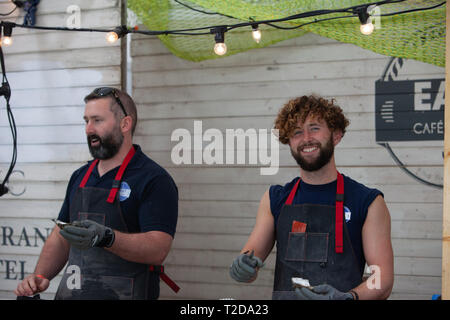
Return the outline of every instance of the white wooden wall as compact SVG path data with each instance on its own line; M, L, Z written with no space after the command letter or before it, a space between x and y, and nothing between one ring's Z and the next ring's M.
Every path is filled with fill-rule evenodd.
M57 217L65 194L66 186L72 172L90 158L86 143L83 119L84 106L83 97L97 86L121 86L121 55L120 44L107 44L104 33L90 33L30 30L15 28L13 32L13 46L3 47L8 78L12 89L11 106L17 123L18 141L18 158L16 168L25 174L15 173L11 178L10 188L16 193L26 191L20 196L6 195L0 198L0 299L15 299L14 291L22 276L32 272L43 244L41 235L45 237L53 226L50 219ZM70 15L66 10L71 5L78 5L81 10L81 28L110 28L120 25L120 0L43 0L38 7L36 25L55 26L65 26ZM9 126L6 116L4 99L0 96L0 177L2 181L9 166L12 148ZM22 10L16 10L9 20L22 25L24 15ZM59 276L52 283L44 298L53 298L59 281ZM9 12L13 7L10 1L2 0L0 4L0 13Z
M284 42L271 47L239 54L231 57L198 63L189 62L173 56L157 39L135 36L131 44L132 56L133 95L138 104L139 118L136 140L148 155L168 169L177 183L180 191L180 207L178 227L173 248L166 262L167 273L183 287L176 296L162 283L162 299L215 299L224 298L247 299L270 299L273 278L274 253L270 256L257 281L250 285L237 284L228 275L228 267L245 242L253 226L260 197L270 184L283 184L297 175L297 169L286 147L281 147L280 170L276 176L260 176L259 167L250 165L220 166L197 165L177 166L172 163L169 152L176 143L169 140L174 129L183 128L193 132L194 120L203 120L203 128L233 129L240 128L270 129L278 109L290 98L312 92L337 99L352 121L349 131L336 152L337 162L341 171L365 184L379 188L384 192L392 217L392 234L395 256L395 284L392 299L430 299L432 294L440 292L442 215L442 192L418 183L403 173L384 150L375 143L374 124L374 83L381 75L390 58L349 45L312 35ZM46 235L60 208L71 172L89 158L82 119L83 107L82 99L93 87L105 85L121 87L121 53L119 45L107 45L102 34L23 30L16 28L13 35L14 44L4 50L8 75L12 89L11 103L18 127L18 162L15 169L22 171L13 175L10 187L16 192L26 191L20 196L5 195L0 200L0 299L14 299L12 292L23 275L32 272ZM39 25L64 26L68 15L65 8L73 4L81 6L81 27L112 27L120 24L119 0L44 0L39 4L37 21ZM392 144L397 154L419 175L439 183L442 179L442 142L437 142ZM0 179L4 176L10 162L11 142L4 102L0 97ZM412 61L408 76L415 78L445 77L443 69ZM52 298L59 281L56 277L44 298ZM0 12L8 12L12 6L6 1L0 1ZM13 20L22 23L22 15Z
M178 185L180 193L180 205L178 226L173 248L166 261L166 270L181 286L181 290L176 296L163 283L162 298L215 299L225 298L246 299L270 299L273 280L275 255L273 251L258 278L252 285L235 283L228 275L229 266L247 240L254 224L259 200L270 184L283 184L298 175L298 170L286 146L281 146L280 157L281 168L276 176L261 176L258 167L247 165L224 166L188 165L176 166L171 162L170 151L178 142L171 142L171 133L178 128L188 129L193 135L194 120L203 120L203 129L216 128L221 130L243 128L270 129L279 109L289 98L312 93L336 98L351 120L348 132L336 151L337 164L342 172L369 186L376 187L383 191L392 217L392 239L395 256L395 283L391 299L431 299L432 294L441 292L442 190L422 185L402 172L383 148L375 143L375 81L381 77L390 58L350 45L310 34L300 38L286 41L270 47L251 51L220 59L196 63L185 61L173 55L157 40L134 35L131 42L133 89L133 95L139 106L140 122L137 129L137 139L147 154L169 170ZM391 143L397 155L420 177L442 184L442 141L428 142ZM408 61L402 79L444 78L444 69L413 61Z

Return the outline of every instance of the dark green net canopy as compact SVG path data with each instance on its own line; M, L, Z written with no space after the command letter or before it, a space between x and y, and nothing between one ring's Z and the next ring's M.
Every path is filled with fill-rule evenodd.
M356 45L383 55L413 59L440 66L445 66L445 4L433 9L394 14L398 12L432 7L444 2L432 0L410 0L401 2L381 5L370 12L375 29L371 35L363 35L360 31L360 22L357 16L336 19L336 17L350 16L350 13L335 13L275 23L279 27L289 28L317 20L328 19L324 21L308 24L300 28L287 30L274 28L266 25L258 25L262 33L262 40L258 44L252 38L250 26L229 30L225 35L225 43L228 49L226 56L256 48L265 47L280 41L301 36L308 32L339 41ZM358 0L207 0L128 0L128 6L149 30L174 30L233 24L244 22L278 19L304 12L327 9L340 9L375 2ZM215 42L213 33L204 35L164 35L158 36L172 53L182 58L193 61L218 58L213 49Z

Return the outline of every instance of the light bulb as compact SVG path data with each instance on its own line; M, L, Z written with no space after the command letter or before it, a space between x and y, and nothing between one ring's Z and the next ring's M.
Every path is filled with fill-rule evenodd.
M2 45L6 46L6 47L11 45L13 41L11 37L7 36L4 36L1 41L2 43Z
M361 24L360 29L361 33L365 35L371 35L374 30L374 26L370 20L369 18L367 21L367 23L363 24Z
M259 43L261 39L261 32L258 28L254 28L252 32L252 36L256 43Z
M226 54L227 50L227 47L225 43L219 42L217 43L216 43L214 47L214 51L216 54L221 56L222 55Z
M113 43L117 41L119 39L119 35L115 32L113 31L106 33L106 39L109 43Z

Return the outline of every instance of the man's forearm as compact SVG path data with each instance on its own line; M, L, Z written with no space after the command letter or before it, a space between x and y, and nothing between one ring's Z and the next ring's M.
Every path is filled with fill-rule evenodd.
M126 260L139 263L157 265L161 265L166 257L170 249L172 241L172 237L168 234L163 232L155 231L140 233L129 234L120 232L115 230L115 239L113 245L109 248L104 248L107 250L117 255Z
M55 227L43 246L39 259L36 265L34 273L42 275L50 280L56 276L59 273L66 263L68 258L70 247L66 240L59 235L59 228Z

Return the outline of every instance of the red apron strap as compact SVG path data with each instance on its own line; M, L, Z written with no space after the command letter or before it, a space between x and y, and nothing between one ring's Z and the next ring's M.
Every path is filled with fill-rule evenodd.
M95 159L91 164L82 180L79 186L80 188L84 188L94 168L98 162L98 159Z
M343 206L344 202L344 184L343 177L338 171L337 176L337 181L336 204L335 206L336 210L335 233L335 253L343 253L343 237L344 219L343 214L344 216L344 210Z
M176 294L180 289L180 287L171 279L169 277L164 271L164 266L161 265L159 266L150 265L148 269L152 272L158 272L160 276L161 280L163 280Z
M120 182L122 178L123 174L125 170L132 158L135 153L135 150L133 145L130 150L121 165L117 173L107 200L108 203L113 203L117 193L120 187Z
M296 193L301 179L299 178L298 180L291 191L285 203L287 205L292 205L293 200Z

